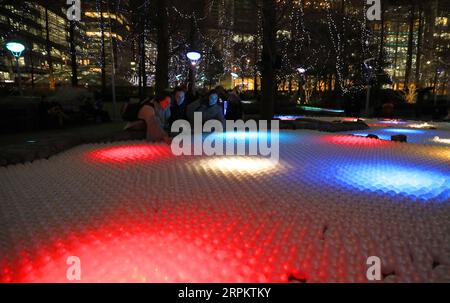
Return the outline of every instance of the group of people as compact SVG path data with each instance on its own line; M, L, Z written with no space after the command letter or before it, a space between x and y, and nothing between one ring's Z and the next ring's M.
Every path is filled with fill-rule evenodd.
M136 104L127 104L122 111L122 118L128 122L126 129L146 129L146 137L148 141L157 142L163 141L170 145L171 140L170 133L171 127L174 122L178 120L184 120L189 121L193 126L195 113L201 113L203 123L210 120L217 120L224 124L226 120L237 120L242 119L243 114L240 96L240 91L238 87L228 92L224 88L219 86L208 92L201 92L197 93L187 89L187 87L178 87L171 93L160 94L153 98L148 98Z

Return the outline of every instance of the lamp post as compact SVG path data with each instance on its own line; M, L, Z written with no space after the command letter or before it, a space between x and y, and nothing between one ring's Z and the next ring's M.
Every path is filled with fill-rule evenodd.
M440 78L444 72L444 69L438 67L436 70L434 88L434 106L438 105L437 104L437 99L438 91L440 84Z
M13 42L7 42L6 47L11 53L15 59L16 60L16 64L18 80L18 84L19 92L22 97L23 94L21 80L21 76L19 63L19 59L22 55L25 49L25 46L21 43L11 41Z
M373 66L371 65L370 64L371 61L375 60L375 58L370 58L365 60L364 61L364 67L366 68L367 78L367 91L366 96L365 111L365 115L369 117L370 105L371 85L371 81L373 76Z
M195 80L196 74L195 76L196 68L196 67L202 56L200 52L196 51L189 51L186 55L190 62L190 72L191 70L190 76L191 88L193 92L195 88Z
M298 83L298 97L300 100L297 99L297 103L302 103L302 100L303 98L306 104L307 99L306 96L306 86L305 88L306 82L306 78L305 74L307 71L308 70L302 67L298 67L297 70L297 71L299 74L300 75Z
M297 68L297 70L299 73L299 74L303 75L306 71L306 69L302 67L298 67L300 68Z

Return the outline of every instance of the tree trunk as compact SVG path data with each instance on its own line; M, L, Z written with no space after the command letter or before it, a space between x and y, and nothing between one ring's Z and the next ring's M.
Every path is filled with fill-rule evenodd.
M398 61L398 50L400 29L400 25L398 21L396 27L396 29L395 47L394 58L394 74L393 76L394 80L392 86L394 89L397 76L397 69L396 69Z
M275 27L276 19L276 0L263 0L262 16L263 22L263 40L262 63L263 68L262 71L262 92L261 113L262 119L270 120L273 118L274 108L274 102L276 86L276 73L275 69L276 51L276 31Z
M138 83L139 93L139 97L142 102L143 99L143 95L142 70L142 60L141 56L142 50L142 45L140 39L138 42L138 52L137 59L139 63L138 68Z
M145 97L145 93L147 84L146 63L146 48L145 41L145 37L143 34L142 40L141 57L142 67L141 71L142 75L142 85L144 97Z
M421 5L419 2L419 10L418 14L419 19L418 38L417 44L416 65L415 78L415 82L417 87L421 87L420 71L421 69L422 48L423 34L424 20L422 3Z
M50 38L49 20L48 9L46 5L45 10L45 14L46 44L46 50L48 63L49 69L49 86L51 90L55 89L55 83L53 66L53 62L51 53Z
M409 22L409 34L408 41L407 56L407 60L405 72L404 88L406 89L408 86L411 79L412 64L413 58L413 41L414 35L415 8L415 4L414 1L411 5L410 9Z
M384 65L384 58L385 36L385 7L382 2L381 5L381 23L380 40L380 44L378 60L378 66L379 72L382 72Z
M101 79L102 95L104 99L106 96L106 57L105 36L105 24L104 15L103 0L100 0L100 19L101 41Z
M70 21L69 30L70 49L71 59L72 76L71 78L73 87L77 87L78 85L78 73L77 58L76 51L75 30L75 21Z
M31 84L33 91L35 87L35 83L34 66L34 62L32 49L31 51L30 49L29 56L31 68Z
M141 92L141 97L142 101L145 97L146 93L147 78L146 73L146 50L145 37L146 39L145 32L146 27L145 22L145 20L142 20L142 30L140 42L140 72L139 78L142 79L141 82L142 86L141 87L142 91Z
M255 35L254 38L254 63L255 61L254 70L254 92L255 98L257 97L258 89L258 68L256 64L258 61L258 47L259 43L258 39L258 35Z
M157 5L157 50L156 73L156 94L160 94L164 92L168 87L168 75L169 53L169 45L168 22L168 13L167 11L168 7L167 0L157 0L156 7Z

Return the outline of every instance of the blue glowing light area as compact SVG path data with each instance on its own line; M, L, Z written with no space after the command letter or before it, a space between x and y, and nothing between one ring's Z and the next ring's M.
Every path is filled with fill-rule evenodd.
M279 116L274 116L274 119L277 119L283 121L294 121L300 119L305 118L305 116L289 115L277 115Z
M392 135L399 134L424 134L425 132L424 130L412 129L393 128L392 128L382 129L383 132L394 134Z
M373 134L377 135L379 139L388 141L391 140L391 136L379 134L373 133L366 132L368 133L355 133L352 135L360 137L366 137L371 134Z
M446 141L434 140L435 137L439 137L445 138L448 136L448 132L445 130L419 129L395 128L374 128L369 130L353 132L345 132L346 134L350 134L356 136L362 137L366 137L370 134L378 136L379 139L384 140L391 141L391 137L395 135L403 135L407 136L407 142L410 143L431 145L444 146Z
M277 139L281 142L287 142L298 137L288 132L282 131L278 133L271 133L270 131L266 132L260 131L248 131L244 132L241 131L237 132L212 133L205 137L215 136L212 138L217 139L221 138L225 141L244 142L254 142L265 141L270 142L275 139Z
M250 132L228 132L221 134L217 134L217 136L221 136L227 141L242 142L244 141L248 143L255 141L259 142L260 141L265 141L270 143L274 140L278 140L279 143L283 144L302 141L304 137L295 132L287 131L283 130L277 133L271 133L270 131Z
M250 140L259 139L267 139L270 135L270 133L264 132L225 132L227 133L219 134L219 136L223 136L224 139L229 140L247 140L252 139Z
M359 188L360 190L379 191L389 194L397 194L411 196L422 199L435 199L441 201L447 201L450 197L450 174L446 174L440 171L424 169L389 163L379 163L375 165L365 164L352 164L340 167L334 170L334 174L338 182L347 187Z

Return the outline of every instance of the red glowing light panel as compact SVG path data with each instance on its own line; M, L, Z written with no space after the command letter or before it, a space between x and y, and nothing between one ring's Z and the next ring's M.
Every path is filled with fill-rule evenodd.
M137 144L135 145L129 145L109 147L95 150L88 153L87 155L87 159L93 162L102 163L119 163L142 162L155 160L172 157L172 154L169 146L165 145L155 145Z
M349 146L349 147L357 145L357 146L364 147L372 148L386 146L393 143L385 140L374 139L358 136L331 135L327 135L322 137L322 142L329 143L337 145Z
M295 266L292 256L296 255L297 247L283 247L289 256L286 260L280 256L280 247L271 246L276 233L266 230L264 222L259 222L252 238L248 236L255 226L245 220L233 218L229 214L200 211L186 207L182 208L158 211L156 215L137 215L134 210L132 217L125 211L116 214L115 218L123 218L106 222L97 227L83 231L72 232L63 238L44 243L35 252L22 251L15 260L0 259L0 282L5 283L54 282L59 283L78 282L68 280L66 274L69 267L66 263L69 256L79 257L81 262L81 282L110 282L114 283L143 282L286 282L293 276L300 280L305 278L305 274ZM286 232L283 237L287 239L290 235ZM248 238L243 241L245 233Z

